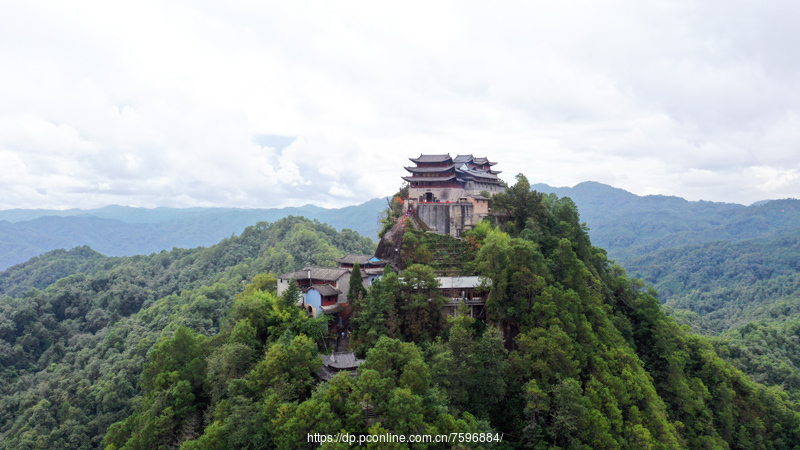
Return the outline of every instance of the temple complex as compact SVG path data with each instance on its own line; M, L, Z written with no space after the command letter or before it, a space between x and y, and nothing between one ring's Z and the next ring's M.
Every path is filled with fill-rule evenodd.
M496 164L483 157L475 157L471 155L458 155L453 159L449 154L439 155L421 155L417 158L409 158L416 166L404 168L411 174L402 178L409 183L409 197L403 207L414 212L430 231L450 235L457 238L465 231L472 228L491 213L487 196L492 196L506 189L497 175L502 172L491 169Z
M293 279L301 291L302 295L298 305L307 311L310 316L316 317L320 314L332 315L341 326L347 319L351 311L347 296L350 284L351 275L355 264L359 262L362 283L365 288L369 287L372 283L383 274L384 267L387 262L370 255L363 255L349 254L335 261L339 267L335 268L327 267L309 266L297 271L279 275L277 283L277 294L282 295L288 288Z
M502 172L491 169L497 163L489 161L486 157L477 158L470 155L458 155L453 159L448 153L444 155L421 155L417 158L409 158L415 163L415 167L404 167L412 175L401 177L409 183L409 198L428 203L441 202L455 202L472 195L479 195L483 190L491 195L505 190L497 175Z

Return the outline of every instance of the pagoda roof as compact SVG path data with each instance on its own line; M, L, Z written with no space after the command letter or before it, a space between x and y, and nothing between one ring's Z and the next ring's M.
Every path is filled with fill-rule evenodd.
M459 173L468 176L493 180L497 180L498 179L495 171L470 168L466 164L461 166L461 168L456 169Z
M405 167L406 170L412 173L428 173L445 172L453 170L456 167L455 164L451 164L451 165L443 167Z
M409 158L412 162L419 163L431 163L444 162L453 161L449 154L431 155L426 155L422 154L417 158Z
M491 162L485 157L482 157L478 158L474 158L472 161L474 164L479 165L487 164L491 166L493 166L497 164L496 162Z
M454 163L466 163L471 161L475 158L470 154L471 155L458 155L453 159Z
M455 174L450 175L442 177L402 177L403 180L409 181L418 181L435 182L448 181L456 178Z

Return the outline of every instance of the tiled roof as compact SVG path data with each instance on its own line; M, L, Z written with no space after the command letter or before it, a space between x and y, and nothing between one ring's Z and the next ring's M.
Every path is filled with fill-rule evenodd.
M360 365L364 360L357 359L353 352L335 352L331 355L329 355L323 359L323 364L324 366L339 370L354 369Z
M412 173L412 176L401 177L408 182L438 183L449 182L455 178L458 182L463 183L477 179L478 183L499 184L500 180L497 176L500 172L485 168L479 168L475 166L493 166L497 163L490 162L486 157L475 157L471 155L457 155L454 159L447 155L422 155L418 158L409 158L418 165L422 164L443 163L449 164L444 167L404 167L407 171ZM435 175L433 176L420 176L422 175Z
M487 285L491 285L491 280L476 276L466 276L462 277L437 277L436 279L439 283L441 289L475 288L481 284L485 280Z
M419 158L409 158L412 162L419 163L427 163L444 162L451 161L452 159L449 154L437 155L425 155L421 154Z
M445 172L450 171L455 168L455 163L445 167L405 167L406 170L412 173L426 173Z
M365 255L349 254L335 261L344 264L355 264L356 262L363 265L369 262L374 257L371 255Z
M335 377L335 376L338 372L331 369L323 365L317 375L324 381L328 381Z
M345 274L350 272L350 269L319 267L306 267L299 271L283 274L277 277L281 279L312 279L328 281L335 281L342 277Z
M345 308L342 303L344 303L337 300L337 303L332 305L323 305L320 307L326 315L327 314L334 314L345 310Z
M452 175L443 177L403 177L401 178L407 181L414 181L435 182L446 181L457 178L455 174Z
M309 289L314 289L318 291L322 296L329 296L338 295L342 293L340 290L328 284L322 284L320 285L314 285Z
M457 169L458 172L465 175L470 176L483 178L495 180L498 178L496 174L497 172L487 170L483 170L479 169L469 168L465 165Z

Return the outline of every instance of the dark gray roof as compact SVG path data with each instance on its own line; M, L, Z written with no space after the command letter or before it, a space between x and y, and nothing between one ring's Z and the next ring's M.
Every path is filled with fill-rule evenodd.
M344 275L350 272L350 269L338 268L316 267L306 267L299 271L283 274L277 278L284 279L314 279L328 281L336 281Z
M450 171L455 168L455 164L450 164L449 166L441 167L403 167L408 171L412 173L428 173L445 172Z
M437 183L451 181L455 177L460 183L476 179L480 182L492 184L499 184L500 182L497 176L500 172L485 168L479 168L473 167L486 165L493 166L497 163L491 162L485 157L475 157L471 155L457 155L454 159L447 155L422 155L418 158L409 158L418 165L426 163L451 163L444 167L405 167L413 176L402 177L403 180L410 182ZM418 176L423 174L432 174L440 176ZM442 177L442 173L447 174Z
M343 305L344 302L338 301L342 299L338 299L336 304L330 305L323 305L319 307L327 314L334 314L345 310L345 307Z
M401 178L407 181L419 181L430 182L447 181L456 178L455 174L452 175L441 177L403 177Z
M323 365L317 375L322 379L322 380L327 381L331 380L338 372L331 369Z
M356 368L365 360L357 359L353 352L335 352L331 355L326 356L323 360L323 365L336 370L351 370Z
M458 172L467 176L496 180L498 179L496 172L488 170L483 170L479 169L469 168L467 166L463 166L457 169Z
M437 155L425 155L421 154L419 158L409 158L412 162L419 163L427 163L442 162L453 161L449 154Z
M473 163L479 165L488 164L489 166L493 166L497 164L496 162L491 162L485 157L481 157L479 158L474 158Z
M437 277L436 280L438 281L440 289L446 289L473 288L483 285L481 284L491 285L491 280L478 276L466 276L462 277Z
M355 264L357 261L361 266L368 263L373 264L379 264L383 261L371 262L369 261L375 257L371 255L365 255L349 254L335 261L337 262L345 264Z
M309 289L314 289L318 291L322 296L329 296L338 295L342 293L340 290L328 284L321 284L319 285L314 285Z

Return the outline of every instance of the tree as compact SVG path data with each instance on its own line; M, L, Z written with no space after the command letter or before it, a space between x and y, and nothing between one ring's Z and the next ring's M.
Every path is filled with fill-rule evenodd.
M361 272L359 263L356 261L352 270L349 281L349 287L347 295L348 301L352 304L356 304L366 296L367 291L365 287L363 286Z
M441 331L444 324L441 309L446 300L439 292L439 284L432 269L427 266L415 264L403 271L400 283L399 311L401 318L401 332L408 339L415 342L431 339Z
M201 420L200 411L204 402L202 386L206 366L207 338L185 327L179 327L172 336L165 338L155 346L142 373L142 386L146 393L141 408L126 419L111 426L104 441L105 446L112 445L117 448L169 448L195 437Z
M373 283L365 298L354 305L354 316L351 322L353 328L352 343L358 354L364 355L383 336L394 338L399 337L399 326L400 320L396 306L398 294L400 287L398 276L390 272Z
M317 355L317 346L311 339L304 335L299 335L289 339L289 332L278 342L270 346L263 358L253 369L247 379L248 386L256 392L266 395L271 392L277 393L282 400L289 401L308 398L316 382L315 377L321 366L321 362Z
M508 212L510 218L513 223L514 235L525 228L528 219L532 217L541 219L544 215L544 208L542 204L543 195L535 191L531 191L531 187L528 179L521 173L516 176L517 183L502 193L499 193L492 197L493 203L495 210Z

